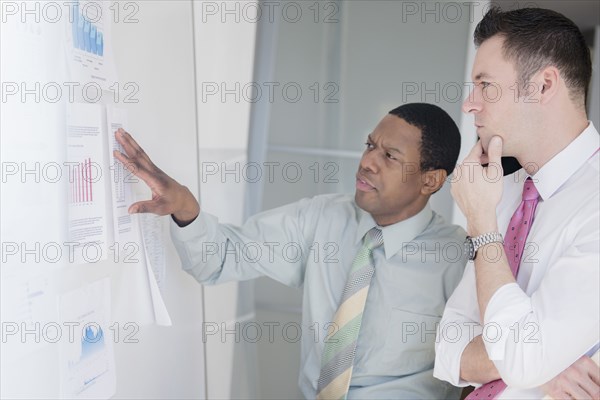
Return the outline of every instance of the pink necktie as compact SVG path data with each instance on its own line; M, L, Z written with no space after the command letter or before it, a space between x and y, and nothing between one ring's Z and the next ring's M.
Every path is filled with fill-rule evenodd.
M524 185L522 196L522 200L511 219L505 237L504 246L511 270L516 278L519 267L528 234L532 224L535 211L539 198L539 194L531 178L527 178ZM506 387L506 383L500 379L488 383L475 390L466 397L466 400L487 399L495 399Z

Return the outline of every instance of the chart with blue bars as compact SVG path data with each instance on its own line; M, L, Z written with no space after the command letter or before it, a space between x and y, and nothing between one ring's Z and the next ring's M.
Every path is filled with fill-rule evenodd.
M104 342L104 336L102 328L100 327L87 326L82 336L81 345L81 359L84 359L99 351L104 350L105 343Z
M103 56L104 52L104 45L103 34L94 23L90 22L81 12L79 6L79 2L76 2L73 6L72 30L73 42L74 47L91 54L99 56Z

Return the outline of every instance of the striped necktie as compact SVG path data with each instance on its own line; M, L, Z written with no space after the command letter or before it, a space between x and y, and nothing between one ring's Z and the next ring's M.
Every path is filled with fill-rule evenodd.
M326 337L317 389L317 399L337 399L346 398L351 378L357 342L362 320L363 313L372 277L375 269L372 255L373 249L383 244L383 238L381 230L373 227L364 237L362 246L354 260L343 293L340 305L335 315L333 327L337 328L328 333Z
M516 279L527 237L532 226L535 212L539 198L539 194L531 178L527 178L524 184L522 195L522 201L512 217L506 232L504 246L511 271ZM465 400L492 399L497 398L507 387L506 383L501 379L487 383L470 393Z

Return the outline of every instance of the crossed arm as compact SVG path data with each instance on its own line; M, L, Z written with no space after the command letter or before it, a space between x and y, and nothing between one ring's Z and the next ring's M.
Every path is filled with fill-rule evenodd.
M600 399L600 367L589 357L583 356L554 378L541 386L542 391L553 399ZM460 365L460 378L466 381L476 383L486 383L500 378L500 374L493 363L488 357L481 335L474 338L467 346L463 352Z
M458 168L461 176L469 176L470 179L455 180L452 185L452 195L467 218L467 231L473 237L484 233L498 231L495 211L502 194L502 180L494 179L498 168L501 168L502 142L499 137L495 137L490 142L487 154L485 154L479 141ZM554 398L600 399L600 369L589 357L583 356L570 366L540 387L544 392ZM485 257L477 257L475 261L475 282L480 321L485 321L486 312L493 296L501 288L515 282L502 246L496 243L486 247L496 247L493 251L501 256L495 257L493 261ZM467 382L484 383L501 378L500 374L494 363L490 359L481 335L474 338L464 349L460 361L460 378ZM488 169L481 164L495 165L494 171L488 176Z

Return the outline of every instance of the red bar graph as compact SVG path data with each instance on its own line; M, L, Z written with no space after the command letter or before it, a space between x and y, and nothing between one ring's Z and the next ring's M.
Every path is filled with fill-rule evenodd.
M92 164L91 157L74 166L71 174L72 178L70 185L70 202L73 204L88 204L93 202L93 185Z

